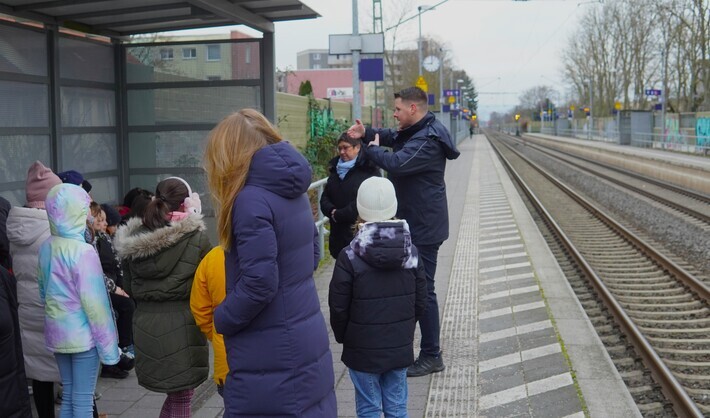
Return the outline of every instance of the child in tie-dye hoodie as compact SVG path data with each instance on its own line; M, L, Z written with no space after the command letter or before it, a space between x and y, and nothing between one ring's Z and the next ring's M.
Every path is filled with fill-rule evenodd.
M93 247L85 242L83 234L89 209L90 197L81 187L70 184L60 184L50 189L45 202L51 235L40 247L38 276L40 297L45 306L45 342L48 349L55 354L63 385L62 417L88 417L92 415L93 398L99 362L111 365L120 361L116 328L104 282L102 268L97 254Z

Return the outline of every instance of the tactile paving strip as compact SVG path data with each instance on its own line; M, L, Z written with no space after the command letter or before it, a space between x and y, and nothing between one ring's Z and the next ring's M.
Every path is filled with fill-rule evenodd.
M477 180L480 174L480 165L475 157L461 220L457 246L455 253L446 302L441 322L441 345L447 367L443 372L433 375L431 382L427 407L425 416L430 418L462 416L472 416L476 407L477 350L476 282L478 263L478 242L476 238L479 226L476 212L479 199L479 185Z

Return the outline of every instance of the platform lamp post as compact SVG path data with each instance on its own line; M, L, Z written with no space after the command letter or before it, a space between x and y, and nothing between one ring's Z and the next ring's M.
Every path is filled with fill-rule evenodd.
M440 63L439 68L439 105L441 116L443 117L444 94L443 83L443 76L444 54L444 49L440 47L439 50L439 59Z
M418 76L422 76L423 73L422 68L423 57L422 56L422 30L421 17L422 13L427 12L425 11L433 10L435 7L424 5L420 5L422 6L418 6L418 22L419 26L418 47Z
M461 115L463 108L463 92L462 94L461 89L458 84L462 84L466 82L465 80L459 78L456 82L456 90L460 91L459 92L459 96L458 99L459 107L458 109L459 113L456 118L456 135L458 135L458 133L461 129Z
M591 77L590 79L585 80L589 90L589 101L590 99L589 108L589 126L587 132L588 141L589 140L591 140L591 132L593 128L593 94L592 87L593 85Z

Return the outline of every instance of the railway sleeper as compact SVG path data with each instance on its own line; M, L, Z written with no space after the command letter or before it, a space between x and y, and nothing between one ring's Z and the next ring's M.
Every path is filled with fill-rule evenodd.
M667 304L663 304L662 307L664 309L656 309L660 312L664 312L667 310L679 311L686 310L690 311L696 309L708 309L703 302L696 300L691 300L693 301L686 302ZM627 310L642 310L645 312L654 312L649 309L648 305L641 303L642 304L629 303L623 307Z
M675 328L682 324L682 326L692 328L703 327L710 328L710 318L708 318L707 311L704 316L699 318L685 318L680 321L677 319L643 319L634 317L635 322L640 326L653 328L656 327L665 326Z

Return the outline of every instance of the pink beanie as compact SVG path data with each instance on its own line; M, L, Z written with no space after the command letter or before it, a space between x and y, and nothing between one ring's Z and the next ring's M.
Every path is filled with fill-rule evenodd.
M26 198L27 202L26 206L32 208L45 208L44 202L50 189L56 185L62 184L61 179L48 168L39 161L35 161L28 170L26 182Z

